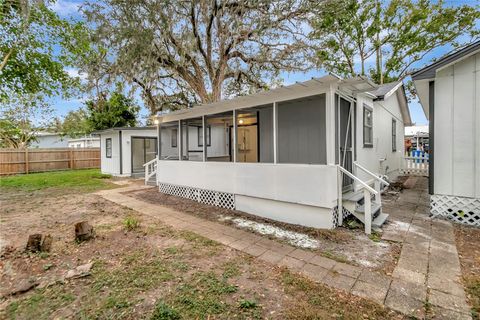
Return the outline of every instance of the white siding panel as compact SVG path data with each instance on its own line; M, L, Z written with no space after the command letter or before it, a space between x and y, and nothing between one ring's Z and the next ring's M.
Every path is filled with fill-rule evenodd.
M453 151L453 108L454 94L453 66L438 71L435 83L435 120L434 127L435 141L434 150L435 160L434 173L435 193L440 194L453 194L453 159L452 155Z
M453 159L452 168L453 195L459 195L473 197L475 190L475 182L474 184L475 175L472 175L475 168L475 163L474 156L475 152L474 121L475 115L474 111L475 105L475 84L474 86L475 75L473 71L475 68L475 57L470 57L453 66L454 93L452 114L453 128L452 155Z
M159 182L183 186L187 186L260 198L331 208L335 205L336 198L337 168L333 166L321 165L308 165L252 163L244 163L177 161L159 161L157 177Z
M473 175L475 178L475 197L480 198L480 53L474 56L476 61L475 64L475 109L476 107L475 113L476 123L474 126L475 131L474 134L474 138L476 142L475 147L475 174Z
M120 174L119 165L119 149L118 132L112 132L114 133L101 134L101 172L107 174L118 175ZM112 157L107 159L106 155L106 139L112 139Z

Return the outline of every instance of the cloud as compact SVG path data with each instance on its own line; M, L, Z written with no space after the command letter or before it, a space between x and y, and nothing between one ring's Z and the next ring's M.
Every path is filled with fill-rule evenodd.
M79 70L75 68L66 68L65 71L70 77L77 77L81 79L82 80L86 80L87 78L87 73L79 72Z
M64 17L78 14L79 12L80 3L72 2L74 1L62 0L58 0L51 5L49 7L59 15Z

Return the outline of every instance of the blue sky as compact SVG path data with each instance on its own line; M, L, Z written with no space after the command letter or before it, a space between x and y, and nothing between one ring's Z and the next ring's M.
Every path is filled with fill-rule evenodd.
M60 16L75 19L81 19L78 10L83 1L73 0L59 0L52 5L52 7ZM78 109L83 106L83 102L85 98L78 98L67 100L65 100L60 97L53 97L51 102L55 110L55 115L62 117L66 115L69 111ZM300 81L305 81L314 77L318 77L326 73L321 70L312 70L306 73L285 73L281 75L285 85L291 84ZM409 106L413 122L419 125L427 124L428 122L418 101L412 101ZM422 61L417 62L414 66L415 68L419 68L430 62L432 58L436 58L444 55L452 49L448 46L436 49L435 51L424 57ZM141 99L137 95L137 101L142 107L141 114L142 122L148 114L148 112L143 106ZM78 75L77 70L73 69L69 69L66 71L73 75ZM470 2L468 1L460 1L460 3Z

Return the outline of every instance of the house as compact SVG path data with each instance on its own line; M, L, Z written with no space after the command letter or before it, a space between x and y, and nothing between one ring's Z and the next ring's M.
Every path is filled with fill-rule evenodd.
M68 148L68 139L70 138L59 133L49 132L39 132L35 135L37 140L32 142L29 147L32 148Z
M94 132L93 134L99 136L101 151L101 173L110 174L114 176L131 176L135 177L144 175L144 164L149 161L156 158L158 149L157 142L157 129L154 127L118 127Z
M331 74L304 82L267 91L157 116L160 145L159 157L147 163L146 179L154 177L161 192L191 199L204 203L238 210L279 221L313 227L330 229L342 223L344 215L353 214L365 223L365 232L370 233L372 227L380 227L388 215L382 212L380 190L382 185L388 184L385 174L392 180L398 175L404 151L404 126L412 124L402 82L377 86L364 77L342 79Z
M88 136L77 138L68 140L68 147L71 148L99 148L100 146L100 138L96 137Z
M430 146L429 189L431 201L431 215L436 216L442 216L458 222L479 226L480 222L480 40L468 46L454 52L413 73L412 77L420 102L429 121Z
M405 147L406 151L411 150L422 150L428 153L429 147L429 126L425 126L411 126L405 127Z

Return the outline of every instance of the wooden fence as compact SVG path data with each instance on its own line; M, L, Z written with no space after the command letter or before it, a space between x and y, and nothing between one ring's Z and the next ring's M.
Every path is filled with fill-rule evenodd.
M36 148L34 149L0 149L0 175L5 175L38 172L92 168L100 168L100 148Z
M409 175L428 176L429 172L429 157L428 153L414 154L416 153L406 153L403 159L403 164L401 170L403 174Z

